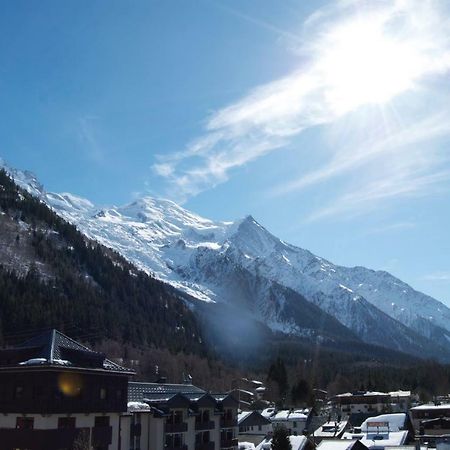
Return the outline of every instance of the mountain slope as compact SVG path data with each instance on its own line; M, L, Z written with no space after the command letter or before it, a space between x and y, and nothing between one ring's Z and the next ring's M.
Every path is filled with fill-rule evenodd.
M350 333L366 342L422 356L449 357L450 311L445 305L415 290L385 272L376 272L360 267L348 268L335 265L305 250L286 243L275 237L249 216L238 222L214 222L196 215L167 200L143 198L122 207L98 208L89 201L70 194L47 194L32 174L8 169L19 184L51 206L57 213L76 226L86 235L117 251L139 267L188 294L206 302L215 302L237 306L259 320L269 325L271 329L301 336L310 335L348 338ZM326 318L326 326L317 326L318 320L311 326L306 317L317 316L312 307L319 307ZM345 327L339 328L329 316L333 317Z
M86 334L142 346L156 346L174 351L205 352L196 318L181 300L179 295L174 289L138 270L118 254L86 237L52 211L38 199L19 189L4 172L0 170L0 339L19 335L30 329L56 327L62 330L76 328Z

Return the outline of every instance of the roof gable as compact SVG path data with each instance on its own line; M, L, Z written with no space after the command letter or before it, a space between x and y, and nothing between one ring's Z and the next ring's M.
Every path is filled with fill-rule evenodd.
M106 358L105 354L94 351L74 340L55 329L50 329L20 344L14 348L4 350L0 350L0 365L7 366L20 366L24 367L37 366L53 366L103 370L117 372L130 373L134 372L121 366Z

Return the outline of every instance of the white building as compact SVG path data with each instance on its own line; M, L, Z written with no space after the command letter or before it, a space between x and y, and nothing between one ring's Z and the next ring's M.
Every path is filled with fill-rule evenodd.
M360 413L375 413L390 412L390 406L391 398L390 394L381 392L360 392L352 393L348 392L343 394L336 395L332 400L333 404L339 409L342 415L346 415Z
M129 383L129 401L130 433L122 433L122 449L135 450L237 450L238 444L237 408L239 403L229 394L211 394L191 384L143 383Z
M298 409L294 410L282 410L278 411L270 417L271 422L274 429L278 426L283 426L292 434L302 434L306 428L307 424L311 411L308 409Z
M272 432L272 422L267 418L257 411L244 411L238 414L239 435L254 435L263 437L266 436Z

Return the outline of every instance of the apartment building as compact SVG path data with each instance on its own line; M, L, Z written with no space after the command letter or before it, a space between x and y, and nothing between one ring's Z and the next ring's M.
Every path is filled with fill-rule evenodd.
M75 444L90 446L95 450L120 450L119 444L122 425L122 416L127 410L127 391L128 379L134 372L106 359L105 355L91 350L56 330L49 330L13 348L0 350L0 441L2 450L68 450L74 448Z
M236 450L238 445L237 439L238 431L237 416L238 402L231 394L211 394L200 388L190 384L146 383L130 382L128 390L130 431L128 435L123 432L121 445L123 449L142 450Z
M365 414L389 412L390 410L391 397L389 393L375 392L356 392L354 393L346 393L337 395L333 397L332 402L339 410L342 415L347 415L361 413Z

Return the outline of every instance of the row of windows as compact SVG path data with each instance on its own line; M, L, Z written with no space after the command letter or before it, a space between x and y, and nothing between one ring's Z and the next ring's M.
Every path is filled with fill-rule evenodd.
M262 425L261 425L253 426L240 426L239 429L240 432L255 431L262 431Z
M97 391L97 398L101 400L106 400L114 396L119 401L123 399L124 393L123 389L117 389L113 391L104 387L100 387ZM40 400L48 398L46 390L43 386L33 386L31 396L33 400ZM18 400L26 398L26 392L24 386L20 385L15 385L13 392L13 399ZM61 398L64 394L64 389L59 389L54 391L54 395L57 399ZM69 396L82 396L83 392L81 389L74 395ZM6 395L6 391L2 391L1 399L5 399ZM89 398L93 398L90 395Z
M180 424L183 422L184 418L183 410L174 410L170 412L170 416L166 419L168 424ZM211 419L209 410L203 410L197 415L195 419L196 423L202 423L209 422ZM233 412L230 408L224 411L223 420L234 420Z
M16 429L34 429L34 417L16 417ZM76 428L76 417L59 417L58 420L58 428L62 429L67 428ZM100 427L109 426L109 416L95 416L94 427Z

